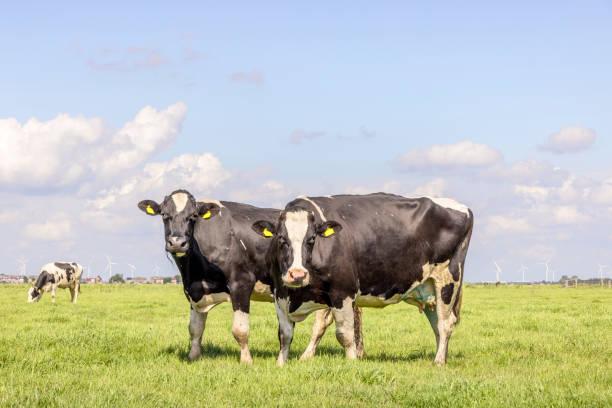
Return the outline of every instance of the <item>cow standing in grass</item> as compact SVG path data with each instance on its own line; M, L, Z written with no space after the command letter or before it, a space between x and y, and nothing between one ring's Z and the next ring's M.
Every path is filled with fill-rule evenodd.
M41 299L43 292L51 291L52 302L55 302L57 288L69 288L71 295L71 302L76 304L80 290L80 286L83 269L82 265L72 262L56 262L50 263L43 266L34 286L29 289L28 294L28 302L37 302Z
M255 220L262 219L272 222L278 218L280 210L261 208L239 203L212 200L196 201L190 193L184 190L173 191L161 204L151 200L143 200L137 206L148 215L162 216L165 233L165 248L172 256L182 276L185 294L191 305L189 330L191 337L191 348L188 358L193 361L201 356L201 342L208 312L217 305L223 302L231 301L234 312L232 332L241 349L240 363L252 364L252 358L248 346L250 300L273 302L270 286L272 282L265 260L269 241L262 240L250 227ZM311 342L302 357L307 358L315 354L316 347L326 328L332 321L331 313L326 309L316 315ZM267 237L266 230L261 233ZM357 337L361 339L360 330Z
M415 305L424 310L436 337L437 347L435 363L441 366L446 361L448 342L455 323L459 321L465 260L473 225L473 215L469 209L453 200L424 198L412 199L389 194L378 193L361 196L344 195L312 198L302 196L289 203L281 213L275 225L266 220L257 221L251 227L263 236L274 234L267 258L275 289L274 294L279 326L280 353L278 359L279 366L287 361L295 323L305 319L308 314L318 309L331 307L336 324L337 339L344 346L347 358L356 358L353 306L382 307L402 301Z

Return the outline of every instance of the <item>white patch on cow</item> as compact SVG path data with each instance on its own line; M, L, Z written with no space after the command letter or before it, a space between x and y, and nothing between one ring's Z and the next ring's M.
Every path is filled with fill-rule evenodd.
M300 322L304 320L309 314L317 310L324 309L328 308L328 306L324 304L320 304L312 301L308 301L301 304L298 309L288 314L290 320L294 322Z
M289 269L290 270L294 269L303 270L307 269L303 266L302 251L302 246L308 227L308 213L305 211L298 211L296 212L290 212L286 213L285 226L288 233L289 244L291 245L293 253L293 261Z
M250 299L254 301L259 301L272 302L273 298L270 286L263 283L257 280L252 291Z
M425 196L437 204L443 207L455 210L464 213L469 216L468 207L452 199L448 198L438 198Z
M221 293L217 293L206 295L204 295L198 302L190 301L195 310L200 313L206 313L218 304L231 301L230 297L228 293L223 292Z
M247 249L243 241L241 239L239 240L241 244L245 251L247 250Z
M300 195L302 196L298 196L297 199L302 199L309 202L314 206L318 213L320 217L323 222L327 221L326 217L324 216L322 211L320 207L312 200L306 196L304 195Z
M337 339L345 349L346 357L349 359L354 359L357 357L355 340L354 337L354 322L353 299L348 297L343 300L342 308L332 308L332 312L336 323L336 335Z
M232 329L232 334L233 334L241 349L241 355L240 362L244 364L252 364L252 358L248 347L249 325L249 314L240 310L236 310L234 313L234 317Z
M172 195L172 199L174 203L176 210L177 213L180 213L185 207L188 201L189 197L186 193L180 192Z

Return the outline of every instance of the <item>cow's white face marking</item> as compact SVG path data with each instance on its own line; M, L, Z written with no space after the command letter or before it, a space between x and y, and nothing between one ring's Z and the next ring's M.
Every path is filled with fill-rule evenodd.
M185 207L188 201L189 196L185 193L180 192L172 195L172 199L174 203L176 210L177 213L180 213Z
M452 199L448 198L443 198L427 197L435 203L443 207L455 210L463 213L469 216L468 207Z
M296 269L301 270L307 270L303 265L302 246L308 227L308 213L305 211L298 211L296 212L290 212L286 213L285 226L287 230L289 242L293 253L293 261L288 270Z

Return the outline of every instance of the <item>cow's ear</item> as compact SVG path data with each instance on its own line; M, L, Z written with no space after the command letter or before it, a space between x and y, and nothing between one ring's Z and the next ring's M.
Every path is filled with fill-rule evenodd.
M160 211L160 207L155 201L151 200L143 200L138 203L138 208L147 214L152 216L159 215Z
M273 224L269 222L264 220L260 220L252 224L252 229L257 233L263 237L266 238L272 238L275 234L275 228Z
M326 238L331 236L337 233L342 230L342 226L338 222L334 221L326 221L318 225L316 229L316 233L321 236Z
M198 216L206 220L210 219L216 215L220 212L220 208L217 204L210 202L197 202L197 212Z

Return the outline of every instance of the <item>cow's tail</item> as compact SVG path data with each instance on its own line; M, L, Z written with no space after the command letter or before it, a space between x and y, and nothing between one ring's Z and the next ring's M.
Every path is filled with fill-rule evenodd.
M458 261L461 266L459 282L459 288L455 297L455 301L452 309L456 319L455 325L460 322L460 312L462 303L463 283L466 256L473 229L473 215L472 211L468 209L469 215L466 225L466 231L463 239L457 249L455 255Z

